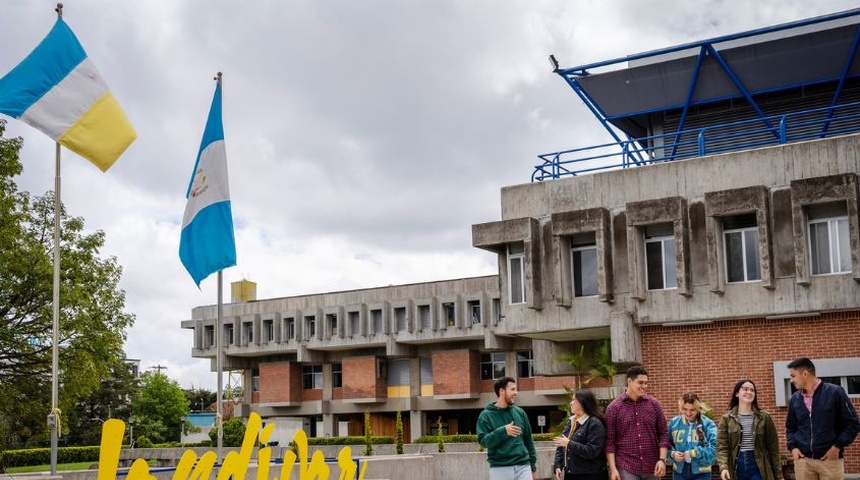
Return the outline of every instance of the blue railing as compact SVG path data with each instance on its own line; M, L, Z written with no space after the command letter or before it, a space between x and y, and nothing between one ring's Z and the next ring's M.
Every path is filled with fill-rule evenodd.
M659 135L628 139L623 141L537 155L543 162L535 166L532 175L533 182L598 171L639 166L767 146L783 144L860 132L860 102L851 103L716 125Z

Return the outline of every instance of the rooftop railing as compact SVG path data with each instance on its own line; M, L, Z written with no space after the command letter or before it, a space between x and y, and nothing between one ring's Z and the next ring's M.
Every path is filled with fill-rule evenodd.
M538 155L542 162L534 167L532 182L584 174L597 171L634 167L710 155L848 134L860 132L860 101L829 107L818 108L747 120L713 125L660 135L628 139L624 141L554 152Z

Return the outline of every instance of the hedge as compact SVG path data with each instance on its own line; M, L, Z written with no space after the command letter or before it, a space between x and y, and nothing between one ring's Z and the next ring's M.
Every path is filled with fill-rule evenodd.
M4 468L18 466L24 466L43 465L50 464L50 448L37 448L33 449L7 450L0 453L0 468ZM57 463L67 463L94 462L98 461L100 447L96 446L87 446L85 447L63 447L57 449Z
M443 443L477 443L477 434L456 434L454 435L443 435ZM435 435L426 435L418 438L412 443L432 444L438 442L438 437ZM534 441L550 441L557 435L552 433L533 433L532 437Z

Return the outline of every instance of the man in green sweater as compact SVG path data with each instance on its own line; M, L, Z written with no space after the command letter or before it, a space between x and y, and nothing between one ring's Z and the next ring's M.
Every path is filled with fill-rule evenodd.
M498 400L487 405L478 417L477 432L479 444L487 450L487 457L490 467L489 480L536 480L536 452L532 437L531 427L527 416L523 409L514 404L518 394L516 382L512 377L502 377L493 384Z

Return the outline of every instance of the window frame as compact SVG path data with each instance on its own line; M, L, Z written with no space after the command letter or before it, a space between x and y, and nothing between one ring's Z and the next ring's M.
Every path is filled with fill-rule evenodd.
M320 363L319 365L307 365L302 367L302 388L305 390L322 389L324 385L323 378L323 367Z
M509 305L519 305L527 303L527 293L525 259L525 251L524 244L520 252L512 252L512 244L507 244L508 293ZM515 260L519 265L519 273L518 277L519 281L518 301L515 301L514 292L515 288L514 283L514 273L513 264Z
M677 290L678 286L677 274L673 276L674 280L674 286L668 287L666 286L668 282L667 273L671 270L666 267L671 262L667 262L666 253L666 243L670 241L676 253L677 247L674 235L654 235L656 236L644 238L645 256L645 273L646 291ZM661 270L661 278L664 285L660 288L653 288L650 284L650 269L648 251L648 243L660 243ZM673 267L671 271L676 272L677 267L675 258L673 256L671 263Z
M571 276L571 292L574 298L586 298L599 296L599 282L597 273L598 263L598 251L596 242L592 244L574 245L571 246L571 256L570 260ZM579 284L576 280L577 276L576 259L577 254L585 251L594 251L594 276L593 281L594 293L586 295L583 294L577 295L576 291ZM579 277L582 278L583 276L580 271Z
M807 224L807 233L809 236L809 245L808 252L810 264L809 270L811 276L816 276L839 275L852 272L850 238L850 227L847 214L845 215L835 216L812 219L808 219ZM815 224L826 224L826 229L828 238L827 247L827 255L830 266L830 272L816 273L815 270L816 265L812 227ZM844 222L845 234L845 238L848 243L845 247L848 258L849 265L847 270L834 270L834 267L841 268L841 247L840 242L843 237L839 235L840 231L840 222ZM834 238L835 237L836 247L834 250Z
M527 350L520 350L516 352L517 362L517 372L518 378L534 378L534 357L533 350L529 349ZM521 368L524 364L527 372L527 375L521 375ZM521 358L524 354L526 358Z
M754 283L762 281L761 264L761 253L758 247L759 235L758 226L752 226L750 227L743 227L723 230L723 269L725 281L728 284ZM731 256L729 251L730 243L728 237L731 234L741 234L741 256L742 262L743 280L731 280L729 277L729 259ZM758 265L756 269L758 276L756 279L748 279L747 248L746 232L753 232L755 235L755 249L757 252L757 260Z
M480 365L480 376L481 380L495 380L504 377L506 374L506 357L505 352L489 352L481 354ZM489 372L492 372L488 378L485 374L484 367L489 365ZM497 376L496 366L501 365L501 373Z

